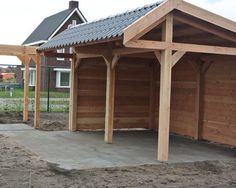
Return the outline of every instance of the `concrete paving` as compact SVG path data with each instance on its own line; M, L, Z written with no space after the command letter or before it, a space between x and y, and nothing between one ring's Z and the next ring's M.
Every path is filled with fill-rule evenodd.
M114 133L114 144L105 144L103 140L104 132L81 132L71 133L67 131L51 132L45 132L36 130L24 124L19 124L17 125L0 125L0 133L9 136L22 145L36 154L42 159L54 164L58 164L59 168L70 169L80 169L97 168L123 166L128 166L148 164L159 164L156 159L157 147L157 141L155 132L143 131L120 131ZM196 141L177 136L170 136L170 163L185 162L189 162L211 160L221 160L236 159L236 150Z

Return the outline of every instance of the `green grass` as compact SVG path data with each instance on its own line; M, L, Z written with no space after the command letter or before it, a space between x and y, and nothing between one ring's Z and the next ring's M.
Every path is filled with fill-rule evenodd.
M14 89L13 94L13 95L14 96L10 97L10 91L0 91L0 98L23 98L24 94L23 89ZM62 92L54 91L50 91L50 98L69 98L69 92ZM47 98L48 93L43 91L42 93L41 91L41 98ZM34 91L30 91L29 96L30 98L34 98L35 93Z

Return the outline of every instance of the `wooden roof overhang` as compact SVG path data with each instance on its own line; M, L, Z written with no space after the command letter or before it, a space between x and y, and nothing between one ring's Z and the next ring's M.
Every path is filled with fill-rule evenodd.
M112 138L114 115L114 91L115 67L121 56L136 57L149 58L157 59L160 63L161 67L159 120L158 153L158 160L164 161L168 161L169 139L170 112L171 76L172 67L187 53L192 53L209 54L225 55L236 56L236 23L232 21L210 12L181 0L168 0L157 7L125 29L122 38L114 38L109 40L99 41L73 46L74 50L74 54L58 54L54 51L47 50L41 53L48 56L63 57L73 58L72 69L72 76L70 122L70 131L76 130L76 113L71 113L77 109L76 103L77 97L77 85L76 80L78 75L76 73L80 60L86 58L103 57L107 65L107 81L106 104L105 133L105 141L112 144ZM199 138L198 133L195 138Z

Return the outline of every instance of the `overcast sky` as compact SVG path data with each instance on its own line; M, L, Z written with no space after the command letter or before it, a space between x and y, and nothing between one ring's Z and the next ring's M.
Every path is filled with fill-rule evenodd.
M68 4L69 0L5 0L0 1L0 22L1 26L0 33L0 44L15 44L19 45L25 40L44 18L58 12L68 8ZM128 10L135 8L158 1L159 0L79 0L80 4L80 9L86 18L90 21L105 17ZM233 20L236 21L236 13L235 9L236 5L236 0L187 0L187 1L216 13ZM10 58L0 57L0 64L16 63L17 60L14 58Z

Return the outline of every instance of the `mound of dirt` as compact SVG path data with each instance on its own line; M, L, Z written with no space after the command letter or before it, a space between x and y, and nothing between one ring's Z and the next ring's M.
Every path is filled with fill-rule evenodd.
M68 130L68 113L41 113L40 120L40 129L38 130L47 131L57 131ZM19 112L0 112L0 124L8 124L21 123L25 123L33 127L34 125L34 115L33 113L29 113L29 118L28 122L23 122L23 114Z
M22 123L23 121L23 114L20 112L0 112L0 123L3 124L18 123Z
M55 121L49 121L45 122L45 120L43 124L42 122L41 125L40 130L47 131L59 131L68 130L68 126L66 122L61 122L57 121L53 122Z

